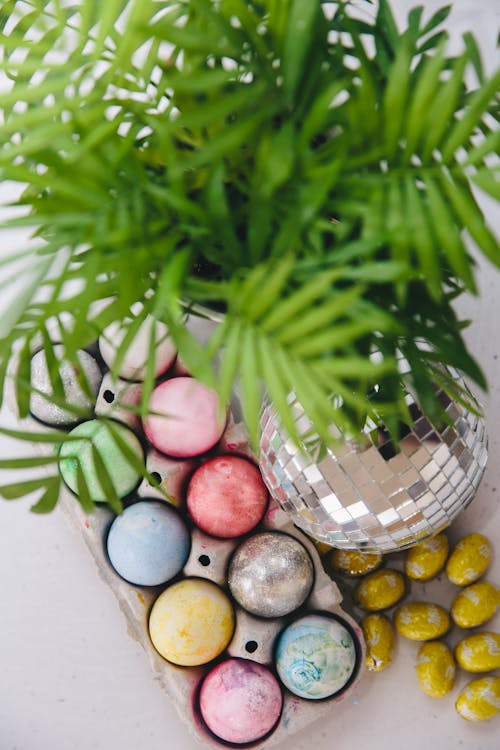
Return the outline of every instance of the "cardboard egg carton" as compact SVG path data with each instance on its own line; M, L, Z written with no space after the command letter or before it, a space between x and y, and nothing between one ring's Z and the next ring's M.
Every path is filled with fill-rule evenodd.
M196 711L196 696L198 685L211 666L180 668L164 660L154 648L149 638L148 625L149 612L156 598L165 587L137 587L121 579L112 568L105 554L105 539L112 517L111 513L101 508L90 517L86 516L75 499L65 492L61 502L70 525L81 533L98 569L99 574L112 590L126 619L128 632L140 643L147 655L156 678L176 707L180 717L199 741L217 747L225 745L216 741L205 729ZM277 727L265 743L255 743L256 748L275 745L312 722L337 709L341 711L341 703L353 689L361 676L364 659L364 646L362 634L358 625L341 607L342 598L337 586L324 572L313 544L298 530L281 516L282 511L271 505L264 521L255 531L278 530L294 536L308 549L315 567L315 583L306 603L299 610L300 614L319 610L333 613L348 623L357 637L359 646L357 674L347 689L336 697L318 702L301 699L284 690L283 710ZM267 665L272 665L272 655L276 636L293 617L293 613L286 617L268 620L253 616L236 605L236 625L233 637L224 655L249 659ZM213 539L196 528L192 533L192 544L190 554L181 576L206 578L224 587L229 559L239 541ZM200 556L211 560L208 566L200 563ZM249 642L255 648L250 654L247 648Z
M353 680L345 690L332 698L320 701L301 699L284 690L284 702L280 719L272 734L262 741L252 744L256 748L270 747L284 741L299 730L336 710L342 712L342 702L355 689L364 669L365 650L362 632L358 625L342 608L342 597L338 587L325 573L313 543L292 524L282 509L271 501L264 520L253 532L275 530L289 534L299 540L307 549L313 562L315 577L313 588L305 604L295 613L276 619L265 619L254 616L235 604L236 624L232 640L220 658L228 656L250 659L272 667L274 645L278 634L294 617L315 611L330 612L345 621L351 628L358 646L358 666ZM146 653L156 679L175 706L180 717L194 737L201 743L215 747L227 747L227 743L218 742L205 728L196 708L196 697L200 682L213 664L196 667L179 667L168 662L156 651L151 642L148 629L149 612L156 598L168 585L156 587L140 587L129 583L119 577L110 564L105 551L106 536L114 515L104 507L100 507L88 517L69 491L64 491L60 503L69 524L84 539L101 577L111 589L125 617L129 634L140 644ZM191 548L189 557L179 578L194 577L208 579L226 589L226 573L230 558L241 539L214 539L195 527L191 533ZM240 425L232 425L222 440L220 453L227 453L226 440L236 446L232 452L249 454L247 445L235 443L236 435L243 433ZM142 498L155 497L154 488L148 489L143 482L137 494Z

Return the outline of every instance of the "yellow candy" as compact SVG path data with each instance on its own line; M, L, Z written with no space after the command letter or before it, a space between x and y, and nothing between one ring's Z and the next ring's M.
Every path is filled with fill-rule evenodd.
M476 627L483 624L493 616L500 604L500 591L496 586L486 581L480 581L463 589L455 598L451 607L451 615L456 625L462 628L469 628Z
M400 572L389 569L383 569L370 574L360 581L355 588L353 594L355 602L362 608L369 611L377 611L392 607L402 598L405 593L405 581L403 576Z
M327 555L332 550L332 546L327 544L311 538L311 540L315 546L317 550L319 555L322 556Z
M486 537L480 534L474 533L463 538L458 542L448 560L446 567L446 572L451 582L461 586L464 586L474 582L482 576L490 563L492 551L490 542Z
M446 534L442 533L434 537L423 541L417 544L408 551L407 557L405 563L405 572L408 577L414 580L421 581L426 581L432 578L440 572L446 561L448 554L449 546Z
M424 641L433 640L439 638L447 632L450 626L450 618L447 611L439 605L431 603L415 602L410 602L399 607L394 614L394 620L396 628L400 634L411 640Z
M329 568L333 571L349 577L359 576L368 574L380 567L383 559L382 554L377 552L373 553L362 552L357 550L351 550L333 549L326 561Z
M468 636L459 642L455 650L455 657L458 664L464 669L470 672L484 672L500 668L500 634L492 632L484 632Z
M371 671L381 671L387 667L391 662L395 644L395 632L389 620L382 614L375 613L368 615L362 619L361 624L366 643L366 668Z
M472 681L468 683L459 695L455 704L457 712L465 719L471 721L480 721L488 719L497 714L500 710L500 677L492 676L487 676Z
M416 670L418 679L423 690L428 696L439 698L446 696L452 689L455 683L456 669L454 659L450 650L444 643L437 641L433 641L428 643L424 643L420 648L417 655L417 663Z
M194 579L185 579L168 587L156 600L151 611L149 623L150 635L154 646L165 659L180 666L195 666L205 664L220 655L231 639L234 628L234 614L232 605L226 594L216 585L208 580Z

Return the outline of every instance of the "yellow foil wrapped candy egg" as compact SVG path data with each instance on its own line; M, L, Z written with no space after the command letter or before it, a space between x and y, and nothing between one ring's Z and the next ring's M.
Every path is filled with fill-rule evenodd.
M361 624L366 643L366 658L365 665L368 670L378 672L384 670L391 662L395 644L395 632L393 627L389 620L383 615L378 613L374 613L366 616L362 619Z
M420 602L411 602L401 606L395 611L394 616L395 627L399 633L410 640L423 641L433 640L439 638L447 632L450 626L450 618L448 613L444 608L437 604Z
M451 607L451 616L456 625L462 628L472 628L483 624L489 620L494 614L500 604L500 590L494 585L486 581L479 581L463 589L455 598Z
M458 643L455 650L455 657L458 664L465 670L471 672L484 672L500 668L500 634L492 632L484 632L471 635L465 638Z
M500 677L492 676L487 676L473 680L466 685L457 698L455 705L456 709L460 716L469 721L479 721L486 720L496 715L500 710Z
M448 539L443 532L434 537L423 541L417 544L408 551L405 563L405 573L411 579L418 581L425 581L429 580L438 574L444 566L448 555L449 547Z
M392 607L405 595L405 580L403 575L398 571L390 569L383 569L369 574L358 583L353 592L354 601L363 609L370 611L377 611Z
M457 544L453 550L448 560L446 567L446 572L450 581L461 586L465 586L479 579L487 569L491 559L492 550L490 541L484 536L477 533L473 533L462 538Z
M222 653L231 639L234 628L234 614L233 607L227 595L215 584L207 580L194 579L185 579L170 586L157 598L151 611L149 623L150 636L154 646L165 659L179 666L196 666L208 663Z
M431 697L440 698L446 696L452 689L455 683L456 671L455 662L451 651L444 643L437 641L425 643L420 647L417 656L417 664L416 668L417 676L423 691Z
M380 552L369 553L356 550L333 549L326 560L328 569L332 572L351 577L366 575L379 568L384 558Z

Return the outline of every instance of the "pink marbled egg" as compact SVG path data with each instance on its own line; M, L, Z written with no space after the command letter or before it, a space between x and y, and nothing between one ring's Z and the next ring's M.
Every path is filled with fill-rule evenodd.
M217 665L207 674L200 689L199 704L202 717L210 731L223 741L234 744L243 744L259 740L267 735L277 724L282 710L283 698L279 683L270 670L264 666L246 659L230 658Z
M187 508L196 525L210 535L225 538L236 537L249 532L261 521L267 507L268 493L257 467L247 459L233 455L225 455L216 457L206 462L195 471L188 485L187 498Z
M226 414L220 411L217 394L205 385L190 377L178 377L163 382L154 389L149 404L150 413L144 421L144 428L147 438L156 449L170 456L185 458L199 455L211 449L219 440L225 428Z

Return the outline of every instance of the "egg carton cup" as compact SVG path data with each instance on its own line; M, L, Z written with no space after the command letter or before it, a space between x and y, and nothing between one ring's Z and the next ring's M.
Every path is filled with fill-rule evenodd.
M254 616L237 605L229 594L235 610L235 629L229 645L216 661L199 667L179 667L165 660L155 649L150 639L148 624L150 611L156 599L172 582L156 587L137 586L122 579L111 566L106 551L106 537L114 515L106 506L99 504L91 515L87 515L71 492L64 487L58 504L72 531L82 538L93 559L100 577L110 588L125 618L128 634L139 643L147 655L156 681L165 692L192 736L202 745L216 747L242 747L218 740L206 729L197 709L197 696L200 682L215 664L227 657L241 657L273 668L273 652L277 635L291 622L301 616L314 612L325 612L336 616L350 628L354 638L357 654L356 670L347 686L335 696L317 701L299 698L283 688L283 707L278 723L269 735L258 741L245 745L256 749L278 745L309 725L328 715L330 721L336 711L341 720L343 702L357 690L364 671L365 645L361 629L357 623L342 607L342 596L336 583L325 573L315 546L305 534L296 527L277 503L271 498L263 521L250 534L234 539L222 539L211 537L195 527L191 530L191 547L189 557L182 571L174 580L196 577L212 581L228 592L226 573L231 555L242 540L262 531L281 531L297 539L307 550L314 565L314 584L306 601L300 608L282 618L266 619ZM110 374L105 372L96 401L95 416L110 416L134 428L133 414L127 410L113 410L106 390L117 396L125 389L131 390L129 403L134 404L134 383L112 381ZM254 458L248 444L245 426L238 420L237 409L230 411L226 429L215 450L209 456L233 454ZM186 471L179 471L179 462L150 449L146 454L147 469L160 475L160 484L185 484L186 477L200 461L186 460ZM131 496L139 499L166 499L158 489L144 479ZM30 417L18 421L20 429L51 432L51 428ZM12 380L8 384L7 402L12 412L17 415ZM33 453L50 453L53 447L32 442Z

